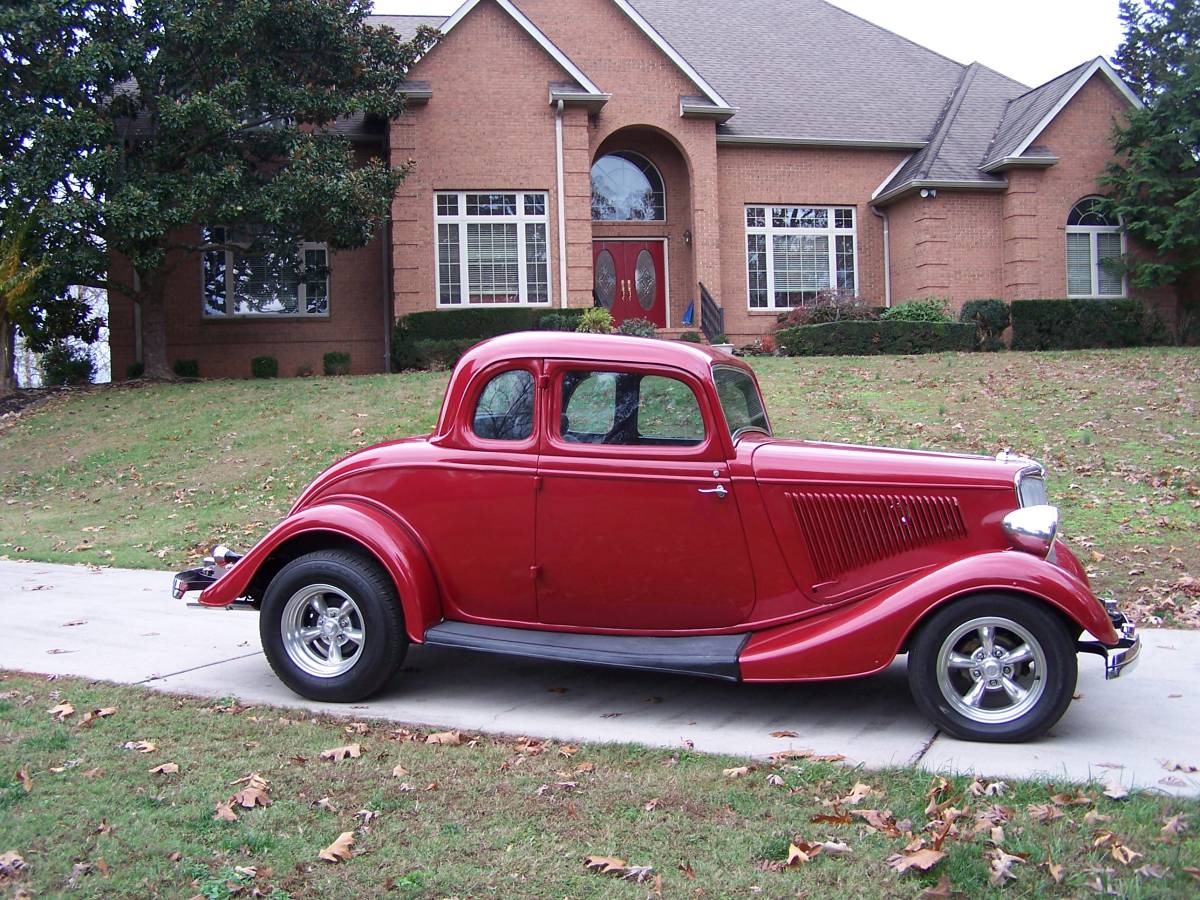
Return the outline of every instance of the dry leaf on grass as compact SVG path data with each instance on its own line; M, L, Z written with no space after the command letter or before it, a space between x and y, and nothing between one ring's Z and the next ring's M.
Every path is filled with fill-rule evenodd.
M32 780L26 769L22 768L16 772L16 779L21 783L23 788L26 793L31 793L33 786Z
M1164 818L1164 825L1160 831L1161 836L1163 840L1168 842L1173 840L1187 830L1188 826L1186 821L1187 816L1183 814L1177 814L1172 816Z
M851 791L845 796L829 801L823 801L824 806L839 807L847 805L853 806L859 803L873 792L872 787L860 782L855 784Z
M1110 852L1113 859L1124 865L1129 865L1137 859L1144 855L1135 851L1123 844L1117 843L1111 848Z
M624 871L627 864L626 860L620 858L603 856L586 856L584 863L586 869L595 871L601 874L617 874Z
M1052 804L1032 804L1027 806L1027 810L1034 819L1042 824L1048 824L1064 815L1058 807Z
M769 786L780 787L787 785L785 781L782 777L775 773L771 773L766 776L766 781Z
M1106 783L1103 791L1104 795L1114 800L1121 800L1129 797L1129 791L1124 787L1117 780L1113 779Z
M1052 796L1051 800L1054 804L1062 806L1090 806L1093 802L1091 798L1081 794L1072 795L1059 793Z
M723 769L723 776L730 778L736 778L745 776L758 767L751 765L741 766Z
M78 724L77 728L89 728L95 720L112 716L117 712L117 707L107 707L91 710L86 712Z
M256 772L232 783L246 785L230 799L229 803L248 809L252 809L256 806L268 807L271 802L269 795L269 783Z
M1090 826L1102 823L1111 822L1112 816L1099 813L1096 809L1091 809L1084 816L1084 823Z
M930 848L922 848L911 852L900 854L894 854L887 859L887 863L897 874L903 874L911 869L917 869L923 872L928 871L943 859L947 855L945 851L937 850Z
M1156 864L1146 864L1135 870L1135 873L1142 878L1162 879L1168 874L1169 869Z
M810 820L813 823L839 825L846 825L851 823L852 820L850 812L835 811L835 814L820 814L812 816Z
M1009 854L1000 847L996 847L986 853L985 857L989 864L989 882L993 885L1001 885L1008 880L1013 880L1017 877L1011 870L1012 866L1026 862L1026 856Z
M392 776L400 778L408 776L411 773L401 765L397 764L392 771Z
M356 758L360 757L362 752L360 744L356 743L348 745L337 747L321 751L319 755L322 760L339 761L349 758Z
M870 809L850 811L852 815L862 818L871 829L893 837L899 837L901 833L891 812Z
M141 753L148 754L157 751L157 746L153 743L148 741L140 740L138 741L128 741L122 744L122 749L136 751Z
M784 868L797 868L807 863L821 853L823 848L820 844L802 841L790 843L784 864Z
M656 810L659 806L661 802L660 798L654 798L648 801L643 805L643 809L648 812Z
M149 769L152 774L168 775L169 774L180 774L180 767L177 763L169 762Z
M381 811L366 809L361 809L353 814L353 818L359 821L361 825L365 826L374 819L381 817Z
M217 802L212 819L220 821L234 822L238 821L238 817L233 810L231 802Z
M334 842L319 852L319 858L324 861L334 863L350 860L354 855L352 848L354 841L353 832L342 832Z
M853 851L847 843L830 840L819 842L820 849L827 854L836 856L851 855Z
M433 744L449 746L458 746L464 743L464 738L460 731L445 731L443 732L437 732L428 734L425 741L426 744Z
M59 721L64 721L75 713L75 708L70 702L64 701L58 704L47 711L52 717Z
M1065 877L1066 871L1065 866L1054 862L1052 858L1048 858L1045 866L1049 875L1056 884L1061 884Z

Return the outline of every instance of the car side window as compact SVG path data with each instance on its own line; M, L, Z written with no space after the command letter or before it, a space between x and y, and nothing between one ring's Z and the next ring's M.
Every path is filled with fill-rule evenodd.
M559 435L566 442L634 446L696 446L704 441L704 423L695 394L684 382L666 376L594 370L579 370L565 373L562 380L562 397Z
M500 374L491 379L480 394L476 405L473 422L473 431L478 437L486 439L516 441L528 439L533 433L534 391L534 376L526 370L511 370Z

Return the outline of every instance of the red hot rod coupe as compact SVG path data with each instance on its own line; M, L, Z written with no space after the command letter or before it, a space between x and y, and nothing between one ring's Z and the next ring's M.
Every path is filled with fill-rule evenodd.
M469 350L453 372L434 433L362 449L328 468L301 494L288 516L243 556L219 546L205 566L175 576L173 595L199 590L202 607L249 603L258 608L264 653L281 680L301 696L324 701L357 701L381 689L399 669L409 643L751 682L843 679L879 672L904 653L914 703L943 730L966 740L1018 741L1041 735L1065 713L1076 685L1078 650L1101 655L1110 679L1133 670L1141 646L1132 626L1113 604L1094 597L1082 565L1057 536L1058 511L1047 503L1043 467L1028 459L923 452L774 438L752 368L732 356L695 345L631 337L526 332L492 339Z

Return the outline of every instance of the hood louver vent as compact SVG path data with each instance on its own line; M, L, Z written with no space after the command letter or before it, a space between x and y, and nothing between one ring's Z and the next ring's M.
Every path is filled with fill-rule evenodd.
M847 572L935 543L966 537L966 531L957 500L953 497L854 493L805 493L788 493L808 546L819 582L830 581Z

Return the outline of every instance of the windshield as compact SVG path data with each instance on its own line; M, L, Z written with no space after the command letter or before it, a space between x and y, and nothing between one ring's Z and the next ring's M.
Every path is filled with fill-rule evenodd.
M752 377L743 370L726 366L714 366L713 371L717 392L731 436L736 439L742 433L748 430L759 431L770 434L770 428L760 395Z

